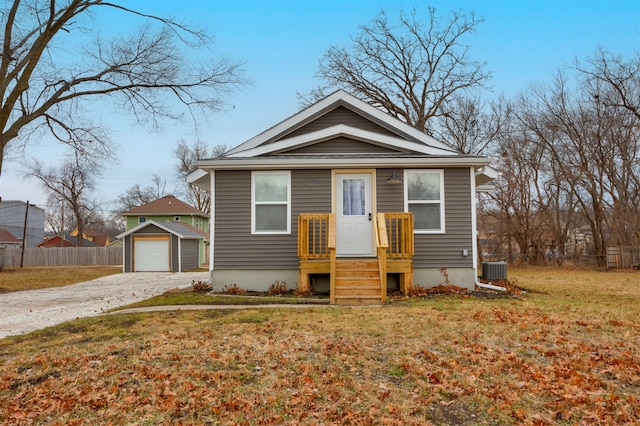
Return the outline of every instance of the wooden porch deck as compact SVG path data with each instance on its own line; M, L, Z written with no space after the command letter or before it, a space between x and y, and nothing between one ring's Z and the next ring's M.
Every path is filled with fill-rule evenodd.
M400 290L407 295L413 283L413 269L412 258L414 253L413 232L413 217L411 213L378 213L375 218L376 257L340 259L336 257L335 215L326 213L320 214L315 213L300 214L298 220L298 255L300 259L299 270L299 291L310 291L310 274L330 274L330 304L354 305L359 304L378 304L386 302L387 292L387 274L391 273L400 275Z

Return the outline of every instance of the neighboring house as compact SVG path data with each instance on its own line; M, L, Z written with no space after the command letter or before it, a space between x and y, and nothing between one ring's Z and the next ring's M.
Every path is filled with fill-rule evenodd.
M78 240L77 236L67 235L62 239L62 236L57 235L47 239L43 241L36 246L39 248L48 248L71 247L77 247ZM85 247L98 247L99 245L94 242L84 238L83 245Z
M249 290L266 290L274 281L286 281L291 288L296 282L300 291L307 291L312 282L327 282L332 303L379 303L385 300L388 286L406 292L414 283L427 287L445 283L445 273L452 284L472 288L477 279L476 191L491 189L491 181L499 175L488 166L490 159L482 156L464 155L408 125L342 91L338 91L234 148L219 158L198 160L199 169L189 175L188 181L211 192L210 277L215 290L232 283Z
M123 244L121 240L115 239L106 247L123 247Z
M141 225L151 221L158 223L171 222L188 225L200 231L199 246L199 265L206 264L209 258L208 252L209 248L209 215L208 215L184 202L172 195L167 195L150 202L123 212L120 214L126 218L126 229L127 231L137 228ZM132 254L135 247L131 246L127 247L125 242L125 260L127 257L127 253Z
M26 235L26 247L34 247L44 239L44 209L31 204L27 205L25 201L0 201L0 228L7 230L21 241ZM27 220L26 234L25 231L25 217Z
M107 246L111 243L111 238L103 233L101 231L85 227L83 230L83 235L84 239L94 242L98 246L102 247ZM78 227L68 234L71 236L77 237L78 233Z
M0 248L21 248L21 241L15 237L12 233L5 229L0 229Z
M148 220L116 237L123 242L123 272L146 272L150 271L181 272L196 269L201 265L201 242L209 237L204 231L185 223L169 221L157 222L153 220Z

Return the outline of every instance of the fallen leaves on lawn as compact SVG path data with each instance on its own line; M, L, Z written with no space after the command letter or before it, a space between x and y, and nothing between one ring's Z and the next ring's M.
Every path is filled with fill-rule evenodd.
M591 302L587 311L578 304L558 302L557 296L539 293L520 299L481 300L464 297L425 299L414 305L394 305L376 309L247 310L236 312L171 312L85 319L25 336L0 340L0 424L336 424L375 425L448 424L465 425L500 424L550 425L559 424L605 424L628 425L640 423L640 320L638 302L616 310L609 300L598 306Z

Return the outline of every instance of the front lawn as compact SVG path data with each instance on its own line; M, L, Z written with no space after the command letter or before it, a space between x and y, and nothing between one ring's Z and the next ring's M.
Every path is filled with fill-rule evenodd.
M21 424L435 424L447 425L543 424L640 424L640 274L636 272L608 272L550 269L515 269L508 272L527 293L518 299L483 299L454 295L399 302L380 308L247 309L239 311L186 311L113 315L77 320L26 335L0 339L0 423Z
M58 287L98 278L109 275L122 273L122 266L100 265L84 265L80 266L33 267L5 269L0 270L0 293L11 291L31 290L54 287Z

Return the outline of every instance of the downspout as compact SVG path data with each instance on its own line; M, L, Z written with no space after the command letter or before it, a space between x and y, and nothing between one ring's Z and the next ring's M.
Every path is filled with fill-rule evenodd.
M209 244L209 282L212 283L213 281L214 263L214 251L215 243L214 245L215 225L215 170L210 170L210 201L209 224L210 241Z
M477 239L478 235L477 226L477 207L476 196L477 198L476 186L475 171L473 167L470 167L471 187L471 202L472 206L471 210L472 222L472 248L474 283L476 287L499 291L506 291L506 288L489 284L479 282L478 275L478 270L477 266L478 262L478 250Z

